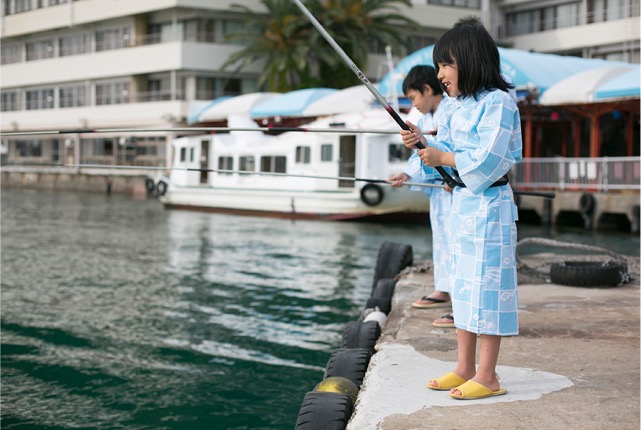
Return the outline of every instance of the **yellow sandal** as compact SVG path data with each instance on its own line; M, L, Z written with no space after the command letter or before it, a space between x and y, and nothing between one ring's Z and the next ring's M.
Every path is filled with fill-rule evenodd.
M440 391L444 391L453 389L458 387L466 382L466 380L453 372L450 372L438 378L432 379L428 381L427 388L434 390ZM439 385L435 386L431 386L429 382L435 382Z

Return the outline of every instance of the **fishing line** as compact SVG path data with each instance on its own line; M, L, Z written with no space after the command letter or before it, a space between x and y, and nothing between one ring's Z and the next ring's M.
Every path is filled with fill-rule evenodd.
M170 168L143 166L117 166L82 164L72 164L65 167L94 169L92 168L131 170L152 170L156 171L167 170L183 171L202 172L211 172L225 174L254 175L290 177L317 179L350 181L359 182L363 182L390 185L390 181L386 180L352 177L339 177L293 174L274 172L263 172L217 169L184 168L176 167ZM403 186L414 186L430 188L444 188L445 184L435 184L423 183L405 182Z
M169 171L173 170L180 171L205 172L210 172L226 174L253 175L292 177L316 179L337 180L386 184L390 186L391 182L387 180L352 177L341 177L323 176L269 172L244 171L236 170L214 169L188 168L175 167L167 168L163 167L143 166L99 165L85 164L70 164L65 166L59 165L53 165L53 167L66 167L96 169L142 170L161 171ZM534 196L548 198L555 198L555 193L551 192L525 191L521 191L513 190L513 194ZM445 184L416 183L407 181L403 183L403 186L412 186L428 188L445 188Z
M362 71L358 68L342 49L327 32L323 27L301 2L300 0L293 0L298 7L307 17L314 26L338 54L341 58L355 74L360 81L367 87L370 92L379 102L392 117L399 126L404 130L411 131L410 127L402 121L400 117L391 107L378 91L369 81ZM442 166L434 166L435 168L445 181L447 185L454 188L458 183L446 172ZM420 150L426 147L419 141L416 145Z

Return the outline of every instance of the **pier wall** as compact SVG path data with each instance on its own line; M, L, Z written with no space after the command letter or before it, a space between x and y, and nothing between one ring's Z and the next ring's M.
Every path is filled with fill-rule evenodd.
M33 189L112 193L119 193L143 196L147 194L145 184L146 175L137 173L128 175L119 175L77 172L74 168L63 171L59 169L42 169L35 171L3 168L1 172L1 187Z

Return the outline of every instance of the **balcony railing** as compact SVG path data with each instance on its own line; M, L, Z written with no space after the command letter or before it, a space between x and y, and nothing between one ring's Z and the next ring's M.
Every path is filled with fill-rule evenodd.
M512 185L516 188L521 189L529 188L559 190L588 190L605 192L615 190L641 190L641 177L640 173L641 157L613 157L591 158L558 158L527 158L512 169L510 176Z

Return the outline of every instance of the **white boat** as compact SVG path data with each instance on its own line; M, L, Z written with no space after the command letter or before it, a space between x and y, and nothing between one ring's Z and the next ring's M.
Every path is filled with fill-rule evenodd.
M305 125L309 132L291 131L275 136L258 131L232 131L227 133L177 138L173 143L174 156L170 176L157 185L159 199L166 207L264 216L303 219L347 220L370 218L385 219L424 214L428 211L428 199L422 192L410 191L408 187L393 188L384 183L371 183L360 179L385 180L405 167L410 153L403 145L395 122L383 109L327 117ZM252 120L233 116L228 119L229 128L246 129L259 126ZM341 132L318 132L333 127Z

